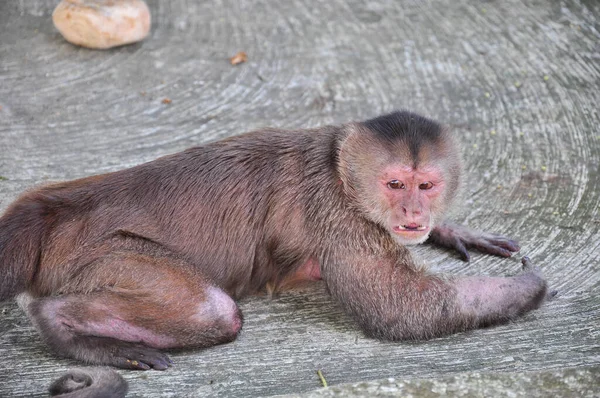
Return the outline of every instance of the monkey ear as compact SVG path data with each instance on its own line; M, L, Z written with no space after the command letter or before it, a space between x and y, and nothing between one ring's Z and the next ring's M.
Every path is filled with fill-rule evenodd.
M446 172L446 202L450 205L454 200L462 189L463 179L463 161L457 135L456 132L451 129L447 126L442 126L442 145L438 150L437 156L443 161L440 165Z
M362 163L361 154L364 149L364 135L358 123L351 123L343 126L340 140L338 156L338 172L346 194L354 198L356 193L356 186L357 178L356 174Z

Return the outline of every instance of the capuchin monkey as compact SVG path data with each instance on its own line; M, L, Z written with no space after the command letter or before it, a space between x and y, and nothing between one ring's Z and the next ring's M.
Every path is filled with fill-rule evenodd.
M296 131L265 129L197 147L125 170L41 187L27 192L10 205L0 220L0 301L24 292L20 300L45 342L58 354L91 363L130 369L167 369L172 363L163 350L190 347L206 347L234 340L242 328L242 315L235 300L264 290L281 291L302 281L323 280L332 297L354 319L367 336L393 341L431 338L508 321L540 306L549 294L542 273L524 257L524 271L513 277L442 277L431 274L416 264L406 246L427 241L455 250L468 262L467 249L507 257L520 249L515 241L443 222L444 213L457 195L461 181L460 153L451 134L434 121L409 112L394 112L368 121Z

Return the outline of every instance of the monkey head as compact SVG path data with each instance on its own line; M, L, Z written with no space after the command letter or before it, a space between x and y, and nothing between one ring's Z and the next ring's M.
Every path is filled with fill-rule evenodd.
M347 133L341 144L339 155L339 174L351 205L368 218L385 229L401 244L417 244L426 240L435 224L441 220L449 205L457 194L460 182L461 164L456 145L450 133L436 122L409 112L395 112L361 123L355 123L344 126Z

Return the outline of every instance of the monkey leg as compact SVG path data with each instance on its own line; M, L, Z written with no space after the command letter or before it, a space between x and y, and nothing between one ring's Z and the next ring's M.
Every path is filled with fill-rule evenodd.
M164 257L125 252L111 254L86 267L75 284L81 286L84 280L88 282L88 291L64 293L56 296L33 298L27 307L30 316L44 339L58 354L96 364L103 364L132 369L166 369L171 363L167 355L163 354L160 349L191 347L205 347L234 340L241 329L242 323L241 313L233 299L220 289L211 285L200 275L182 266L182 262Z

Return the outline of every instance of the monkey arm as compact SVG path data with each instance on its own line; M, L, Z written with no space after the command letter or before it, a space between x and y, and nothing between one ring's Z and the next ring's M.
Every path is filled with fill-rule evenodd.
M399 247L389 253L367 254L344 250L324 260L321 269L323 278L331 294L356 321L368 336L386 340L398 340L425 339L469 329L475 327L476 322L475 315L462 313L458 302L456 289L452 284L415 267L409 252L405 247Z
M524 273L511 277L471 277L443 279L414 267L409 252L400 253L400 261L395 261L392 256L376 257L356 254L339 256L336 262L323 263L322 275L331 294L358 323L367 335L387 340L425 339L494 324L503 323L540 306L546 297L546 284L538 269L524 262L525 268Z
M462 225L445 222L441 225L434 227L427 242L431 242L432 244L457 251L462 260L466 261L470 261L470 256L467 249L474 249L483 253L495 255L503 257L510 257L512 253L520 250L518 243L513 240L500 235L491 234L478 231Z

